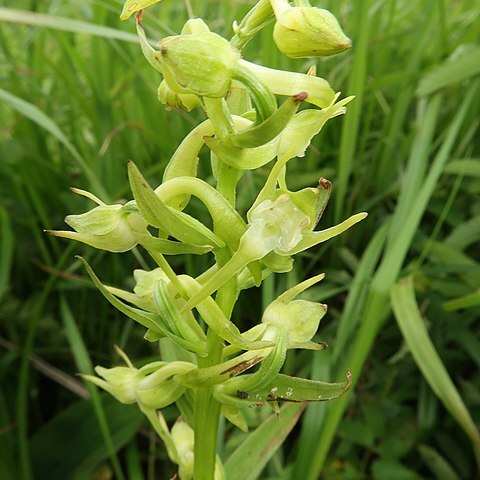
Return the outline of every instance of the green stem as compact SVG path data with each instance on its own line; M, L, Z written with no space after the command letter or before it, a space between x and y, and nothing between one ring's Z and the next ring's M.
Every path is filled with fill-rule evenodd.
M221 405L213 396L213 388L199 388L196 393L194 412L195 437L194 446L194 480L210 480L214 478L216 455L217 435L221 409ZM198 368L209 367L222 362L223 345L221 338L217 336L213 330L209 329L207 335L207 344L209 353L206 358L198 358ZM227 282L219 289L216 300L226 317L230 318L236 298L236 279L234 278ZM219 253L217 255L217 261L220 265L228 261L226 252Z
M257 112L256 124L259 124L268 118L277 108L276 100L269 87L265 84L253 73L241 63L239 62L232 72L232 77L240 82L248 91L255 106L256 114Z
M216 454L217 435L221 405L213 397L213 388L202 388L197 390L196 395L194 409L194 423L195 427L194 448L194 480L212 480L214 477ZM207 337L207 343L209 347L209 355L205 358L198 358L198 364L199 368L211 366L221 362L222 358L222 341L210 328Z
M224 141L235 132L231 115L224 99L220 98L212 98L204 97L203 100L204 108L207 115L212 123L216 134L219 139Z
M235 34L230 41L231 45L241 51L249 41L264 27L273 20L273 11L269 0L260 0L247 14L235 30Z

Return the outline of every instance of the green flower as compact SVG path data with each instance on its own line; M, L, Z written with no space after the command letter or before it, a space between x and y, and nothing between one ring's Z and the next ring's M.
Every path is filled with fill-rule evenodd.
M109 393L122 403L127 404L138 403L140 407L150 409L158 409L163 408L173 403L185 393L185 387L175 381L175 376L189 371L196 368L194 364L179 361L168 363L159 361L150 363L138 369L134 367L124 352L117 348L118 352L127 365L126 367L114 367L109 369L99 366L95 366L95 372L100 376L83 375L83 378L95 384Z
M90 193L77 189L72 189L72 192L85 196L98 203L98 206L83 214L77 215L70 215L65 218L65 222L76 231L47 231L54 236L76 240L102 250L118 253L128 251L138 244L137 239L136 232L146 233L147 223L131 204L121 205L117 204L111 205L107 205Z

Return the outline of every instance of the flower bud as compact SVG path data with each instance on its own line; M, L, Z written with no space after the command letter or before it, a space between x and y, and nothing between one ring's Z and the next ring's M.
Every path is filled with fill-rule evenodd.
M180 478L193 478L194 464L194 430L181 418L179 418L172 427L171 432L171 437L178 455L178 459Z
M135 295L141 299L143 304L152 312L156 311L155 303L153 298L154 287L156 280L162 280L168 283L168 278L161 268L157 268L151 271L148 271L137 269L133 272L136 283L134 289L133 288Z
M284 10L277 18L273 34L274 41L281 52L292 58L298 58L335 55L351 47L351 41L343 32L336 18L330 11L314 7L292 7Z
M128 363L128 367L114 367L109 369L99 366L95 367L95 371L100 377L85 375L84 378L102 388L123 404L132 404L136 402L147 408L160 409L174 403L185 391L185 387L175 381L174 377L185 373L197 367L193 364L179 361L169 363L163 362L155 362L145 365L138 370L134 367L123 352L120 353Z
M327 311L327 306L319 303L303 300L294 300L296 296L305 290L323 279L325 275L321 274L302 282L282 294L266 308L261 322L277 330L286 332L289 347L293 347L296 344L303 344L310 341L318 329L319 323Z
M167 107L167 111L175 108L185 110L183 111L189 112L194 109L200 106L200 102L197 96L192 94L182 94L178 93L171 89L164 79L160 84L158 91L158 97L159 101Z
M120 402L126 404L132 404L136 402L135 385L136 387L138 370L130 367L116 367L108 369L100 366L95 367L95 371L103 380L97 377L92 377L86 376L86 378L105 390L113 396Z
M77 232L63 231L48 231L54 235L60 237L68 238L80 241L96 248L113 252L124 252L130 250L138 243L135 236L135 231L145 231L147 224L143 218L137 213L131 213L131 210L121 205L108 205L102 204L83 214L77 215L70 215L65 218L65 222Z
M240 55L223 37L211 32L206 32L168 37L159 42L158 46L160 51L154 54L162 67L162 71L170 87L179 93L187 93L210 97L224 97L229 90L231 81L231 72Z
M282 330L287 330L288 334L288 344L302 343L310 341L317 331L320 322L327 310L327 306L323 304L304 300L296 300L286 304L282 302L276 304L275 302L268 307L264 314L263 322Z

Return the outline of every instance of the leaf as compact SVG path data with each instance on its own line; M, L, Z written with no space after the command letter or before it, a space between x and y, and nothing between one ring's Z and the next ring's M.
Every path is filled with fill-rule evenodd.
M449 162L446 166L444 170L446 173L475 177L477 178L480 177L480 159L476 158L472 158L470 159L459 159Z
M0 88L0 101L2 101L44 129L57 139L70 153L84 172L92 187L101 197L107 199L109 198L101 183L93 171L83 158L75 147L65 135L56 123L36 106ZM0 9L0 19L2 14L2 9Z
M48 423L35 433L31 439L32 462L36 478L64 479L73 477L81 472L90 471L108 455L102 432L90 401L82 400L58 414ZM136 407L123 405L108 395L101 395L101 403L111 435L113 446L116 452L127 443L137 432L142 422L143 415Z
M460 297L458 297L443 303L443 308L448 311L454 311L456 310L472 308L480 306L480 290Z
M418 448L420 455L429 468L438 480L460 480L459 476L456 473L445 459L444 457L439 454L436 450L426 445L420 445Z
M75 359L75 363L78 369L83 373L93 373L92 363L89 354L69 306L62 295L60 306L65 332ZM93 385L87 384L87 388L91 397L91 402L97 423L103 438L103 444L110 458L116 476L121 480L124 478L119 462L116 456L117 449L113 437L113 433L110 428L107 415L104 405L102 404L100 395Z
M6 8L0 8L0 21L34 26L90 35L103 37L109 39L114 39L128 42L138 44L138 39L136 35L131 33L101 25L96 25L90 22L85 22L64 17L43 14L29 11Z
M416 302L412 278L409 277L395 285L392 289L391 294L392 307L399 327L417 365L432 389L442 402L446 408L471 440L475 449L480 452L480 434L456 388L451 379L429 336Z
M0 300L7 290L9 282L14 249L14 238L11 224L8 212L0 204L0 240L1 238L0 247Z
M217 396L226 403L240 408L266 402L275 402L280 401L300 403L307 402L319 402L328 401L339 397L345 393L350 387L351 383L351 374L347 370L347 378L345 382L335 383L330 383L305 379L281 374L277 375L274 380L256 390L248 391L237 390L235 397L221 393ZM255 374L241 376L234 379L239 383L247 381Z
M288 404L281 408L278 415L273 414L258 427L254 432L250 433L246 439L230 456L224 465L225 473L225 477L231 480L253 480L257 479L268 462L284 441L297 422L306 405Z
M449 58L444 62L428 73L422 78L416 92L416 96L424 96L429 95L440 89L461 81L472 77L480 73L480 63L477 58L480 58L480 46L476 45L463 45L451 56L455 58Z

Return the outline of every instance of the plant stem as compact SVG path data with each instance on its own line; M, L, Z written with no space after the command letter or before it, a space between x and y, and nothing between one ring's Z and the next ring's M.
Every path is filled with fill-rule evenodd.
M214 478L216 451L217 433L221 406L213 397L213 388L203 388L197 390L196 394L194 410L195 437L194 446L194 480L210 480ZM205 358L199 358L198 364L199 368L211 366L221 362L222 356L222 343L220 338L214 333L212 329L208 329L207 342L209 346L209 355Z
M197 389L194 408L194 480L210 480L214 478L216 455L217 436L221 407L220 403L213 397L213 387ZM204 358L198 357L198 368L209 367L222 362L223 341L210 327L207 333L208 356ZM236 292L236 279L232 278L223 285L217 292L216 301L224 314L229 320L237 297ZM216 256L217 263L221 266L229 260L228 252L219 251Z

